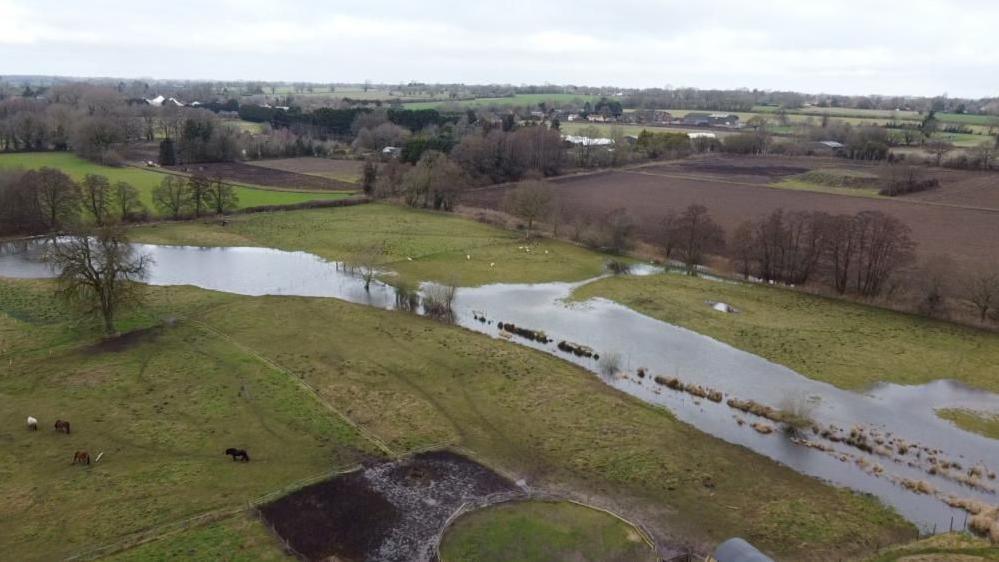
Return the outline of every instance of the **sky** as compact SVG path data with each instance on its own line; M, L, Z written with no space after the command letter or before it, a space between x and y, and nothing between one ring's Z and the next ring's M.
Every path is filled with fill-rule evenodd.
M546 0L489 2L428 0L162 0L0 0L0 76L14 74L238 80L397 83L410 81L477 84L565 84L630 87L753 88L817 93L976 97L999 96L999 0Z

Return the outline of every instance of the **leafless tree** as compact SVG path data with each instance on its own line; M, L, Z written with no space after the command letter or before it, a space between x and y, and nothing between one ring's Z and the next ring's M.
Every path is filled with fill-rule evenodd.
M57 230L64 226L73 224L78 220L80 203L81 198L79 185L61 171L53 168L44 167L36 171L28 171L21 179L36 194L41 217L49 231Z
M983 322L987 320L989 313L999 307L999 265L992 265L991 267L983 266L965 275L964 286L964 293L966 297L975 307L979 315L979 319Z
M346 265L360 276L364 283L365 291L370 291L370 286L378 272L378 267L385 253L385 243L369 245L363 248L348 259Z
M432 208L436 210L451 211L457 203L458 197L465 184L465 176L461 168L449 159L446 154L428 149L421 157L415 166L407 172L403 178L403 187L405 199L407 204L414 207Z
M533 231L534 223L548 218L551 211L553 196L550 186L543 181L533 180L520 183L513 189L507 192L504 202L504 208L511 214L527 222L526 238L531 238Z
M136 213L141 212L144 206L140 199L138 190L126 182L120 181L115 183L112 195L113 207L119 218L123 222L127 220Z
M108 178L102 175L94 174L86 174L81 184L82 196L84 209L90 214L97 226L103 226L108 222L110 215L112 199L111 186Z
M202 213L203 208L211 204L209 197L211 182L208 177L203 174L195 173L188 180L188 189L190 196L191 204L193 207L195 217L200 217Z
M166 175L161 181L160 185L154 188L152 195L154 204L161 213L166 214L175 219L180 218L193 204L188 182L185 178L173 175Z
M85 311L99 314L103 321L105 332L109 335L115 334L114 320L117 312L124 306L137 302L141 296L138 282L145 279L153 260L147 255L137 253L129 243L123 229L119 226L107 226L92 232L82 232L59 239L50 245L46 259L58 273L61 294L69 300L82 306Z
M724 247L724 231L710 216L706 207L702 205L695 204L689 206L679 216L676 223L677 237L678 243L676 249L679 258L685 265L687 272L691 275L696 274L698 266L703 264L707 254L717 252Z
M949 256L943 255L935 255L929 257L918 270L915 287L918 292L919 302L919 310L922 314L932 317L939 316L945 311L947 299L952 291L952 280L956 272L955 264Z
M217 215L222 215L238 207L239 200L234 188L231 184L226 183L220 175L209 180L205 194L205 200L207 205L214 210Z
M729 245L732 256L736 263L738 273L748 280L752 272L752 266L754 262L754 253L755 249L753 233L753 225L752 221L744 221L737 226L732 233Z
M940 167L943 157L954 149L954 145L948 142L940 140L933 140L926 143L925 147L927 151L935 157L935 164Z

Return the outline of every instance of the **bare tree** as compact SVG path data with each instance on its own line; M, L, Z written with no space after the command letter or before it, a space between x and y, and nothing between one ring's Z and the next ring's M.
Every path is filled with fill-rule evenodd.
M716 252L724 248L724 230L709 216L706 206L695 204L689 206L677 219L676 226L678 243L676 249L679 257L686 267L687 273L691 275L696 274L697 267L703 264L707 254Z
M110 182L106 176L94 174L86 174L81 184L84 210L92 216L96 225L101 226L105 225L110 217L111 204L112 200Z
M142 211L144 206L140 199L138 190L126 182L120 181L115 183L113 190L112 197L114 209L122 222L126 221L134 214Z
M161 181L160 185L154 188L152 195L154 204L161 213L170 215L173 219L179 219L190 207L192 203L191 193L186 178L172 175L166 175Z
M197 173L188 178L188 188L190 196L190 200L193 207L195 217L200 217L204 207L210 204L209 194L211 181L203 174Z
M940 140L933 140L925 144L926 151L935 156L935 164L940 167L943 157L954 149L954 145L948 142Z
M385 243L370 245L355 253L351 258L347 260L346 265L360 276L364 283L365 291L370 291L370 286L378 272L377 268L380 263L385 253Z
M975 307L979 315L979 319L983 322L987 320L989 313L999 307L999 266L995 265L989 267L982 267L977 270L965 275L964 290L965 296Z
M60 293L69 300L82 306L86 312L99 314L103 321L105 331L109 336L115 333L114 321L116 313L124 306L137 302L140 298L140 287L137 283L145 278L152 263L151 256L137 253L129 243L123 229L118 226L107 226L92 232L81 232L54 242L50 247L46 257L51 266L59 272Z
M430 207L436 210L452 211L465 184L465 175L461 168L449 159L446 154L432 150L427 150L421 157L415 166L406 173L403 179L403 187L406 203L414 207Z
M754 248L753 225L752 221L744 221L738 225L731 235L731 240L729 245L732 256L736 263L738 272L745 278L748 279L752 272L752 266L754 259Z
M57 169L44 167L38 170L26 172L21 181L26 182L36 194L41 216L50 231L58 230L63 226L76 222L79 216L80 196L80 188L69 176Z
M209 181L205 195L207 203L214 210L217 215L222 215L238 207L238 197L232 185L225 182L221 176L217 176Z
M520 183L514 189L507 192L504 201L504 208L511 214L527 222L526 238L531 238L535 222L546 219L551 211L553 196L549 185L543 181L533 180Z

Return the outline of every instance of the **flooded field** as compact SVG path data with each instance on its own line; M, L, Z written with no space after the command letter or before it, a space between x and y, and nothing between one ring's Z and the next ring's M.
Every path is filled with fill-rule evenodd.
M858 491L873 494L926 531L963 528L966 512L955 506L968 499L997 504L999 448L994 440L961 430L933 414L939 408L997 411L999 396L958 385L941 372L939 381L920 386L879 385L863 393L850 392L803 377L796 372L694 332L647 317L621 305L601 299L570 303L569 296L583 282L488 286L458 289L452 306L454 322L466 328L538 349L581 365L613 387L673 412L678 418L707 433L748 448L801 472ZM398 295L392 286L376 282L365 292L362 281L338 264L304 252L287 252L263 248L209 248L136 245L156 261L147 282L154 285L188 285L245 295L292 295L335 298L385 309L413 309L411 295ZM0 251L0 277L47 277L53 274L39 259L42 248L36 242ZM788 432L790 411L804 413ZM652 268L639 268L631 274L662 274Z

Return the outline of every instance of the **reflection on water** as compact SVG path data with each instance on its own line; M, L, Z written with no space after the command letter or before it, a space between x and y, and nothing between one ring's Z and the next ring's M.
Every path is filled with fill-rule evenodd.
M804 397L810 404L812 417L824 427L831 425L847 430L858 423L877 435L919 444L928 452L939 449L966 468L982 462L993 471L999 470L999 442L960 430L933 414L935 408L954 407L988 411L999 411L999 397L945 380L919 386L878 385L866 393L849 392L804 377L791 370L702 335L647 317L619 304L598 298L581 303L565 302L578 283L544 283L459 288L453 300L453 321L469 329L499 338L499 321L544 332L551 341L540 342L515 336L511 340L555 355L598 373L598 360L559 351L558 342L567 341L590 347L598 353L620 355L621 368L632 376L602 378L606 383L646 401L666 407L678 417L705 432L756 451L798 471L877 496L924 529L947 530L951 519L963 523L964 514L947 506L934 495L916 494L899 485L900 479L927 480L942 494L997 502L996 493L965 485L950 478L926 474L923 456L917 460L915 451L902 458L863 452L835 441L824 450L797 445L779 433L763 435L734 419L752 417L717 403L665 388L654 382L654 375L678 377L686 382L721 390L727 396L780 407L787 399ZM376 282L365 292L363 282L339 265L305 252L288 252L264 248L208 248L138 245L137 250L148 253L156 260L147 282L156 285L187 285L245 295L287 295L331 297L384 309L422 311L419 293ZM53 274L41 261L38 243L0 251L0 275L11 277L47 277ZM639 265L631 274L654 274L659 270ZM641 366L650 374L642 378L633 375ZM425 283L420 292L430 293L431 285ZM870 470L876 464L882 472Z

